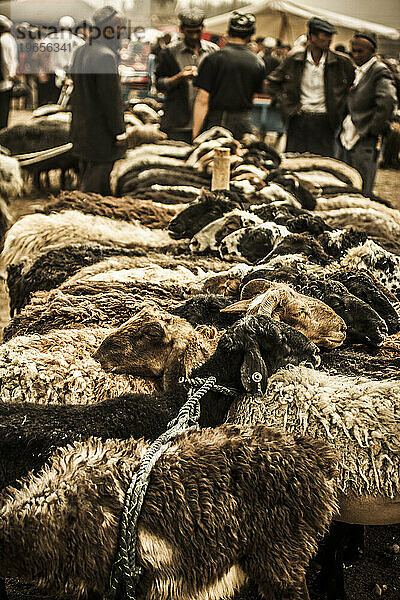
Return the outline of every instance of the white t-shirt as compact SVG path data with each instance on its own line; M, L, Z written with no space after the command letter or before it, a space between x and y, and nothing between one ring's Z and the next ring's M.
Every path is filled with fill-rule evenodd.
M325 97L324 72L326 59L326 53L323 53L318 66L313 60L310 49L308 49L301 84L301 93L300 97L301 109L307 112L321 113L322 114L327 112Z
M15 76L17 71L18 63L17 43L13 36L8 31L0 35L1 63L2 74L4 79L0 83L0 91L7 91L11 89L13 85L13 83L10 78Z

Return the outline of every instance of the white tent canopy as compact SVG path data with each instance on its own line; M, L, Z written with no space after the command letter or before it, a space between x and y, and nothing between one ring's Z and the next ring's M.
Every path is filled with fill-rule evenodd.
M307 21L314 16L327 20L339 31L335 37L335 43L346 43L351 37L354 31L359 30L375 32L379 38L388 38L394 40L400 39L400 32L396 29L344 15L323 9L310 7L290 0L260 0L240 8L240 12L248 12L256 15L256 36L269 36L277 38L284 42L291 43L302 34L306 32ZM206 32L222 33L226 31L228 22L232 12L205 19L205 28Z

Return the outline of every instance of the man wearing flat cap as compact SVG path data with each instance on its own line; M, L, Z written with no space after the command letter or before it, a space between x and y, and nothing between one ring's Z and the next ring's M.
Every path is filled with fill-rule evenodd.
M228 28L228 40L222 50L205 58L200 66L198 75L195 84L199 89L195 105L194 114L193 137L197 136L200 132L214 126L222 126L230 130L235 138L239 140L247 133L252 133L252 121L251 114L253 98L256 92L262 92L266 74L264 61L249 49L248 43L255 31L255 18L253 14L245 14L238 12L234 12L230 20Z
M376 56L377 41L374 32L356 32L351 41L351 52L356 68L354 84L348 96L348 113L343 122L340 139L344 149L344 158L347 163L357 169L363 177L363 193L372 193L378 162L378 138L386 133L396 104L396 89L390 72L386 65L379 61Z
M18 62L17 55L17 45L15 40L10 32L12 23L6 16L0 14L0 129L7 127L11 100L12 87L16 78L16 74Z
M175 43L170 44L160 52L155 72L156 86L159 91L164 93L165 98L163 108L164 113L160 122L160 129L166 133L170 139L191 143L193 122L193 107L196 95L196 91L193 85L193 81L197 74L199 65L205 57L219 49L217 45L201 39L203 29L204 13L196 8L179 14L180 24L180 31L182 39Z
M333 157L335 153L335 137L343 117L348 94L354 79L354 68L350 59L343 54L329 50L335 29L330 23L314 16L309 22L308 27L307 48L291 52L283 63L267 78L267 89L270 96L280 104L282 116L287 125L287 152L306 152Z
M119 50L124 21L123 16L110 6L105 6L94 13L91 34L86 43L75 51L71 71L74 87L71 99L72 113L71 133L75 152L81 160L81 175L80 190L87 192L96 192L103 195L110 194L109 178L114 162L124 155L125 129L120 79L118 74Z

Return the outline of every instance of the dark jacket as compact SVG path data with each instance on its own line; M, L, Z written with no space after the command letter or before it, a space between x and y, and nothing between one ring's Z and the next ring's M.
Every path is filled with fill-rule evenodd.
M155 76L157 89L165 94L163 109L163 115L160 120L160 129L164 131L180 129L186 126L191 116L190 112L188 88L188 83L185 79L173 88L166 88L161 82L164 78L168 78L173 76L180 72L180 68L177 61L169 48L166 48L159 53Z
M267 78L267 91L273 100L279 102L283 119L286 121L299 112L300 108L301 83L306 59L307 51L302 50L289 54L283 63L274 70ZM347 96L354 79L354 68L350 59L343 54L328 50L324 71L325 87L325 99L329 121L332 129L336 130L341 122L346 105Z
M85 44L76 50L71 70L74 87L71 99L72 113L71 135L75 152L83 159L101 163L114 161L124 155L124 149L116 145L116 135L123 133L125 129L123 114L123 106L120 81L118 73L118 58L113 49L100 42L94 42Z
M180 72L181 68L174 54L180 51L183 42L181 41L175 44L170 44L167 48L162 49L158 57L155 75L156 85L157 89L165 95L163 106L163 115L160 120L160 129L165 132L187 128L191 120L193 108L190 104L189 97L189 84L187 80L184 80L174 87L167 87L166 80ZM218 50L218 46L203 39L201 42L203 50L200 60L209 53Z
M385 132L389 125L396 102L396 89L389 69L382 63L377 60L368 70L361 79L359 83L351 89L348 98L348 109L352 120L356 128L358 135L362 138L369 136L377 136Z

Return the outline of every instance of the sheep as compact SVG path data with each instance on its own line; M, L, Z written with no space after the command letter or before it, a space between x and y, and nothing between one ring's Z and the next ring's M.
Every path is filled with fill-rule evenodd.
M242 260L254 263L266 256L284 237L290 234L289 230L283 225L278 225L273 222L265 222L259 225L242 228L226 236L221 242L219 249L221 258L228 259L236 258Z
M222 217L223 215L236 209L244 210L245 199L240 194L225 191L217 192L209 192L203 190L198 200L192 203L175 217L171 221L168 228L168 232L173 239L191 238L203 228L210 223Z
M375 201L359 193L342 194L332 197L324 192L324 197L318 197L315 211L324 212L341 209L354 208L372 209L392 217L396 220L398 220L398 211L382 204L382 200Z
M23 190L24 185L18 161L14 158L5 154L0 153L0 198L7 201L20 196Z
M263 597L309 598L305 581L305 573L308 563L337 508L335 489L336 456L326 443L302 437L294 438L264 426L223 425L218 428L187 432L175 440L152 467L151 478L138 523L137 562L144 570L137 593L147 599L158 598L189 599L202 594L218 599L230 597L251 578L258 586ZM19 488L8 488L2 498L0 540L2 555L0 574L36 582L50 594L102 595L106 593L118 538L118 525L125 497L133 475L149 445L142 440L101 440L91 438L58 451L47 466L35 476L31 475Z
M153 383L122 376L109 375L100 369L98 364L91 356L105 337L112 331L108 328L88 329L56 330L41 336L35 335L17 337L0 346L0 402L18 402L84 404L97 401L126 392L142 391L151 393L154 389Z
M395 297L369 273L365 271L337 271L328 277L340 282L348 289L348 291L370 305L384 320L388 328L388 334L397 333L400 329L400 316L393 305L396 301Z
M65 191L58 196L45 203L38 212L48 214L65 210L77 210L85 214L98 215L124 221L140 221L141 225L151 228L155 228L162 229L166 228L171 219L177 215L185 205L168 206L128 197L116 198L109 196L105 197L95 193L91 193L76 191L69 192Z
M390 379L395 380L399 379L400 357L396 357L388 358L384 356L376 355L371 355L359 349L345 348L340 348L336 350L321 353L321 369L333 375L345 375L363 377L367 377L375 380Z
M144 103L137 103L131 107L131 112L139 117L144 124L154 124L159 122L159 116L157 112L153 108L149 106Z
M266 178L267 183L273 182L278 184L291 193L301 205L305 209L311 210L315 209L316 201L312 193L307 188L307 186L300 182L295 173L282 169L277 169L271 171Z
M20 311L29 301L32 294L40 290L49 290L55 288L81 268L98 262L109 256L117 256L123 254L130 256L143 256L145 252L144 248L126 249L98 244L74 244L51 250L31 261L9 266L7 272L7 283L10 299L10 308L11 316Z
M313 169L322 170L333 173L336 177L340 179L348 185L350 185L359 190L362 188L362 179L358 171L341 161L329 157L323 157L318 155L312 156L289 154L287 154L282 157L281 168L296 171L312 171Z
M334 376L301 366L278 372L270 378L263 402L249 402L236 405L231 412L228 421L249 424L263 423L293 433L307 434L315 438L329 441L339 453L340 460L339 485L339 514L333 518L345 523L367 525L391 524L400 522L399 501L399 451L398 430L399 424L398 409L400 398L400 380L374 381L360 377ZM333 593L336 598L343 598L342 591L337 589L343 579L340 551L334 542L328 562L336 562L335 566L323 564L324 583Z
M347 328L347 338L354 343L365 343L378 346L382 344L388 333L387 325L377 312L368 304L349 292L345 286L338 281L330 280L314 280L300 289L303 294L317 298L329 306L345 321Z
M213 221L198 231L191 240L189 246L190 250L193 254L198 253L203 253L207 251L212 251L217 252L221 242L230 233L237 230L256 225L260 225L263 221L255 215L251 213L237 209L224 214L222 217Z
M155 394L126 394L98 403L80 406L74 405L44 405L29 403L0 403L0 489L14 482L32 470L41 468L56 447L93 436L105 439L113 437L123 439L130 437L154 439L164 432L168 424L185 402L187 397L185 388L180 385L173 389ZM267 377L280 367L305 361L318 366L320 359L317 347L299 332L284 324L272 321L264 315L246 317L238 321L223 334L214 353L203 365L192 372L191 377L215 377L219 385L233 388L237 394L265 389ZM219 426L225 419L233 398L218 391L210 390L201 401L200 427ZM149 341L165 359L164 333L160 327L158 345L154 336ZM180 351L178 339L174 347L170 348L170 358ZM260 381L256 383L252 377L254 372L260 373ZM153 371L157 371L157 366L147 352ZM149 365L139 361L142 372ZM113 366L119 367L119 357Z
M170 389L177 385L180 378L186 378L194 368L205 362L216 348L219 337L215 329L204 327L197 331L186 320L151 305L145 307L105 338L92 356L99 361L105 371L119 372L124 373L128 367L131 372L139 371L160 379L164 390Z
M330 226L337 228L344 228L352 225L364 231L369 235L373 235L381 237L388 236L397 239L400 234L400 217L389 216L381 211L368 208L358 208L353 207L334 210L317 212ZM394 211L395 214L399 211Z
M131 249L118 248L96 244L86 244L84 245L73 245L49 251L38 259L18 265L9 267L7 281L10 298L11 316L20 311L28 302L31 296L35 291L44 290L50 290L60 285L75 274L82 268L99 263L110 257L121 259L125 257L138 258L130 264L130 267L144 267L154 264L164 267L170 267L176 264L187 267L197 273L196 267L193 263L192 257L180 255L176 258L155 252L147 251L142 247ZM196 265L205 270L219 271L226 268L226 263L215 258L210 259L202 257L196 260Z
M330 348L334 348L341 345L346 337L346 324L332 309L322 302L299 293L286 284L280 283L273 283L260 279L253 279L242 288L240 301L222 309L222 312L246 312L250 314L266 314L272 318L286 323L301 332L310 340L319 346Z
M158 284L162 284L165 289L175 289L182 290L189 284L194 284L200 281L207 275L214 275L213 271L207 273L198 267L192 266L193 270L182 265L178 262L170 266L173 268L164 268L155 263L150 261L144 266L138 266L136 258L122 257L116 257L104 260L88 267L82 268L60 286L61 288L68 286L77 281L84 281L133 282L146 284L147 281Z
M40 291L33 294L30 303L21 310L20 314L14 316L4 329L3 338L5 342L16 336L46 333L54 329L76 329L86 327L118 327L150 301L158 306L170 310L186 296L183 291L180 295L177 286L168 290L160 285L149 282L145 285L126 282L78 281L77 283L47 292Z
M158 247L173 243L167 232L160 230L151 230L136 224L132 224L99 216L85 215L78 211L64 211L59 213L49 215L37 214L28 215L18 220L7 233L3 250L0 256L0 265L3 270L12 264L18 264L33 256L40 257L51 245L52 249L73 243L91 241L99 241L123 247L132 247L136 245Z
M340 454L339 494L340 512L338 520L368 524L384 524L400 522L399 502L391 503L390 498L398 497L400 481L398 428L399 424L398 408L400 400L400 380L374 381L360 377L335 376L303 366L298 366L290 369L280 370L269 378L263 402L247 401L233 407L227 421L244 424L262 423L288 431L310 435L314 438L329 439ZM370 498L369 513L366 506L362 504Z
M198 294L173 307L167 308L171 314L184 318L193 325L212 325L216 327L220 330L230 327L238 318L237 314L233 313L226 313L221 310L231 304L231 299L221 294L205 293L207 294Z
M209 179L195 174L192 170L186 167L176 167L171 169L154 166L143 169L139 172L131 170L129 175L121 179L121 193L124 189L129 187L129 195L137 195L147 190L151 191L152 186L161 184L170 187L177 197L185 197L187 186L201 188L202 186L209 187Z
M345 256L340 261L340 267L349 270L366 270L369 272L400 300L400 257L397 256L385 250L373 241L368 239L363 245L349 249Z
M326 253L336 259L340 258L351 248L364 244L367 239L367 234L364 232L357 229L350 228L348 229L338 229L330 231L329 230L322 233L318 236L318 241L323 247Z
M221 271L217 274L209 275L202 279L198 282L190 286L190 290L192 294L204 293L221 294L228 296L237 296L241 282L244 276L250 271L250 267L244 264L238 264L227 270Z
M292 254L301 254L307 257L307 259L323 266L327 265L333 261L332 257L327 254L319 241L309 234L305 233L291 233L279 241L272 250L259 260L260 264L267 264L273 257Z
M273 221L280 225L284 225L293 233L298 233L307 232L314 235L318 235L326 231L331 231L332 229L329 225L324 222L322 218L317 216L311 212L292 206L285 204L262 204L260 205L251 205L249 210L261 218L265 221Z

